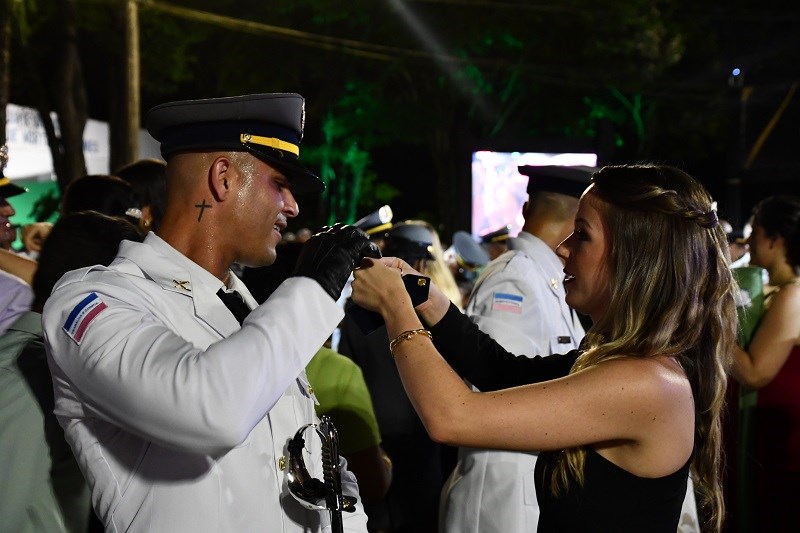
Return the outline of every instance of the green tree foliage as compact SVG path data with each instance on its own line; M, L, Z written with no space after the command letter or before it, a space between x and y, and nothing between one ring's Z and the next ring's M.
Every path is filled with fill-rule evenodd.
M686 0L574 0L550 3L507 0L149 0L140 2L142 110L167 100L274 91L297 91L307 98L307 117L302 159L321 173L329 188L318 205L301 213L309 225L338 220L350 221L384 202L404 202L413 193L415 209L437 213L447 230L465 229L470 189L467 158L472 149L491 145L509 150L572 142L599 149L605 163L653 158L702 164L724 152L729 122L730 95L725 82L728 66L718 58L720 33L709 30L725 26L728 10ZM116 0L77 0L79 39L85 71L93 74L86 86L91 117L105 119L111 114L120 83L116 71L122 47ZM414 168L410 155L407 169L393 169L399 174L421 174L430 193L424 196L388 181L376 164L375 153L397 145L431 163L428 168ZM60 23L56 10L49 7L28 18L34 55L42 65L52 65L58 45L53 28ZM11 94L14 102L26 105L28 74L14 69Z

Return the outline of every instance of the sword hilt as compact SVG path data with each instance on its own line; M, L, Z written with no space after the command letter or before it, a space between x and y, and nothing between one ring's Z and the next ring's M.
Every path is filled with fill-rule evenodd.
M326 509L330 512L332 532L337 533L343 532L342 511L354 512L357 499L351 496L342 496L341 474L339 467L339 449L338 432L328 416L322 415L320 425L311 424L301 427L289 442L288 449L289 454L288 485L290 492L300 503L309 508L319 510ZM313 427L321 440L323 475L323 481L313 478L306 468L302 453L305 446L304 433L309 427Z

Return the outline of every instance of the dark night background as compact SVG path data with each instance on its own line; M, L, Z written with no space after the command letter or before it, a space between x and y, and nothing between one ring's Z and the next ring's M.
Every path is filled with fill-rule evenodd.
M152 106L169 100L276 91L298 91L308 99L303 158L328 181L328 194L319 200L306 199L298 224L311 226L335 219L352 221L384 203L391 203L397 219L421 217L438 224L444 235L469 227L470 155L473 150L536 151L589 150L599 154L599 164L653 161L678 165L703 181L719 202L721 215L741 224L755 201L774 193L800 194L800 96L794 95L800 78L800 1L597 1L541 2L470 0L302 0L286 1L181 0L138 2L141 63L141 116ZM27 13L14 12L9 102L39 107L76 88L58 79L63 62L65 13L74 13L80 73L90 118L111 121L112 137L120 119L124 55L119 0L59 0L49 3L30 3Z

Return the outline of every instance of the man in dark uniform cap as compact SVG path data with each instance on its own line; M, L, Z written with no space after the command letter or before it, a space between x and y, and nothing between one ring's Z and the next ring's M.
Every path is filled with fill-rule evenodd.
M481 270L490 260L489 255L471 235L464 231L455 231L452 244L444 253L444 258L456 281L462 296L462 308L466 307L473 286Z
M402 222L393 226L383 233L385 255L395 257L401 257L419 271L424 271L424 265L420 262L432 259L433 239L433 234L426 226L410 222Z
M358 220L353 225L363 230L378 247L382 249L384 241L385 232L392 228L393 211L389 205L384 205Z
M358 220L353 225L361 229L370 236L382 232L389 230L392 226L393 211L389 205L384 205Z
M500 256L507 250L507 243L509 236L510 226L507 225L503 227L480 236L481 244L489 255L489 259L493 260Z
M291 276L260 307L230 268L233 262L255 267L272 263L287 220L298 215L297 194L322 191L324 184L298 161L303 125L303 98L296 94L264 94L225 98L174 102L154 107L145 118L147 129L161 144L162 155L167 161L167 200L162 224L141 243L124 241L110 268L94 267L73 272L60 280L45 308L43 322L54 379L56 414L92 488L93 506L108 530L320 532L328 526L328 514L304 508L287 492L285 445L300 427L315 422L313 394L302 370L343 316L335 302L355 263L364 255L377 255L368 239L357 228L335 226L309 239ZM309 440L306 463L314 476L321 477L320 445ZM359 503L354 513L345 513L345 530L364 531L366 518ZM354 477L340 464L344 493L358 496Z

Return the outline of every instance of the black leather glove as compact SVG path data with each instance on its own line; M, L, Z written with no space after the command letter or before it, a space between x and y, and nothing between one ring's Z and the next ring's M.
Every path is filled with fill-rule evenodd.
M365 257L380 258L381 254L377 246L371 242L365 233L358 228L338 223L330 227L326 226L304 243L303 248L291 276L302 276L311 278L318 282L326 292L335 300L339 298L348 278L357 264Z

